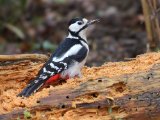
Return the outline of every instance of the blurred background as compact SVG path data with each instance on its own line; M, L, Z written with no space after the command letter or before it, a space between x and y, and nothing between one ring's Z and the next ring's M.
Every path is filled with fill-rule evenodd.
M35 53L43 53L47 54L52 52L56 49L58 45L67 35L68 21L73 18L78 16L88 18L86 19L91 19L100 18L101 22L91 27L88 31L88 39L90 50L89 57L87 63L88 66L97 66L103 64L104 62L117 61L121 61L127 58L132 58L142 53L146 52L147 35L145 30L144 17L142 12L141 1L139 0L0 0L0 54Z

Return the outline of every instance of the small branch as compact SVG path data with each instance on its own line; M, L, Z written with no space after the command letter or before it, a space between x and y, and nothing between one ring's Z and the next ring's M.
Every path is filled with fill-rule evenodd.
M28 59L33 60L37 60L46 61L48 58L48 56L43 54L16 54L14 55L0 55L0 61L8 61L21 60L27 60Z
M149 48L150 48L155 45L152 44L154 43L153 40L153 36L152 32L151 23L150 16L149 7L146 0L141 0L143 12L144 13L145 23L147 33L148 43L150 45ZM149 51L150 51L150 49L146 50Z
M155 22L156 30L158 38L158 43L160 39L160 27L159 23L158 16L155 17ZM157 1L155 0L153 2L153 6L155 13L156 15L157 13L156 14L157 7Z
M136 60L136 58L124 58L125 62L126 61Z

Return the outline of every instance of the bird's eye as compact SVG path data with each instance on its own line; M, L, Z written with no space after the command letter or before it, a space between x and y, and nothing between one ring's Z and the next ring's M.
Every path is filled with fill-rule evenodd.
M82 22L78 22L78 25L82 25L84 23Z

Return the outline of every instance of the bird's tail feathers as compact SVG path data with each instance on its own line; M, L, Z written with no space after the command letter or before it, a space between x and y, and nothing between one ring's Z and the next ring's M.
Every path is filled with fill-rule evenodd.
M27 97L31 95L31 94L36 92L36 91L40 89L40 87L44 85L44 80L42 79L36 79L34 80L30 83L28 84L26 88L22 90L22 92L17 95L19 96L23 97L21 96Z

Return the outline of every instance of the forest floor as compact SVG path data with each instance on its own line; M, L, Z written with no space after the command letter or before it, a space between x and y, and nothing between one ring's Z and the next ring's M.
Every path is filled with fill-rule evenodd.
M62 40L68 35L68 23L72 18L79 17L84 17L90 20L93 19L100 19L99 23L94 25L88 29L87 37L90 50L89 56L86 64L89 66L99 66L106 62L121 61L125 58L132 58L138 55L146 52L146 47L147 39L144 21L144 17L142 12L141 3L139 0L123 0L119 1L115 0L101 0L101 2L94 0L86 0L88 1L80 0L40 0L36 1L32 0L30 1L22 2L24 5L20 6L22 1L13 2L15 1L6 1L5 4L0 4L0 10L2 11L0 14L2 24L0 27L0 54L13 54L36 53L50 53L54 51ZM25 36L22 40L21 36ZM21 33L19 37L19 30Z
M45 88L39 92L36 93L28 98L26 98L16 97L16 96L26 85L26 81L24 81L20 83L13 82L13 84L9 83L8 81L4 82L2 81L4 80L0 79L0 97L0 114L4 114L18 109L25 108L27 109L38 104L37 101L39 99L45 97L49 95L49 91L54 90L56 93L56 90L62 88L60 89L74 88L84 82L89 80L93 80L97 78L108 77L108 78L112 78L127 74L137 73L147 71L155 64L160 62L160 54L159 52L155 53L149 53L137 56L136 58L128 61L122 62L112 62L106 63L101 66L97 67L84 67L82 71L84 77L80 78L68 79L66 82L60 85L54 86L50 86L49 88ZM77 120L81 119L86 120L94 120L94 119L98 120L105 119L105 115L102 115L104 114L100 112L96 115L95 112L91 110L91 113L87 115L79 114L80 111L73 109L67 111L62 115L61 110L57 110L53 110L44 112L36 112L36 114L31 118L36 119L47 119L58 120L56 119L63 120ZM42 64L36 64L35 67L40 67L44 64L40 63ZM31 73L33 74L36 75L36 71L35 73ZM6 82L8 82L7 84L6 86ZM2 65L0 68L1 69Z

